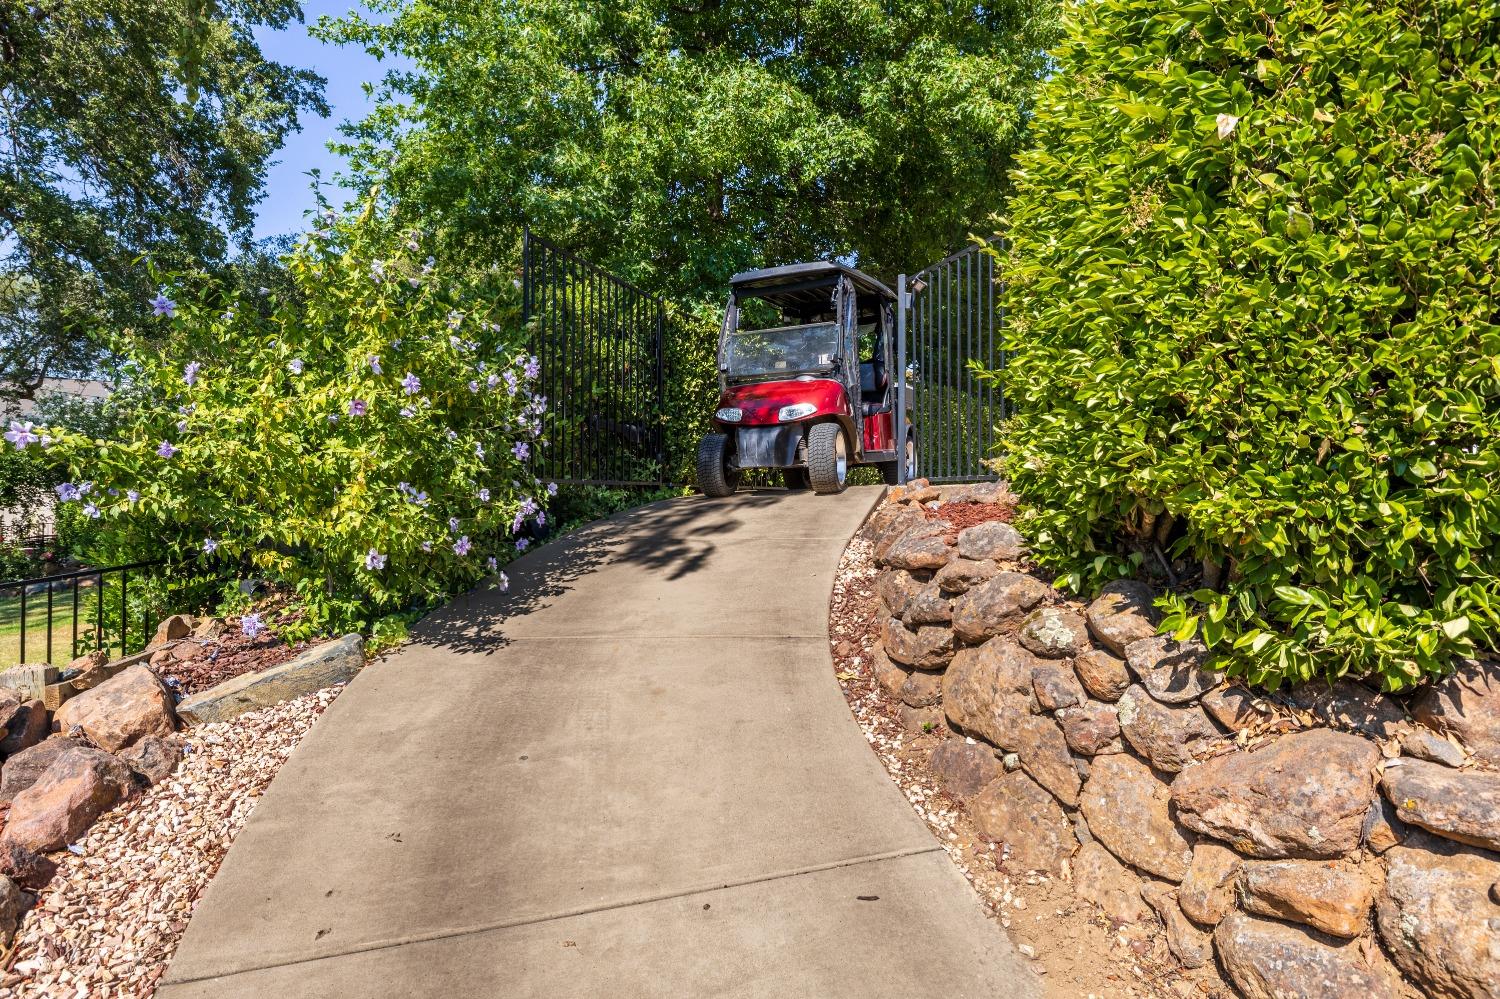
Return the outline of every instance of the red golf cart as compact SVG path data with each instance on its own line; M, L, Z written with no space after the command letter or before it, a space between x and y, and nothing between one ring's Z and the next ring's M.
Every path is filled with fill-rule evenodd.
M850 466L878 464L886 483L896 484L899 462L906 462L909 475L915 475L915 437L909 432L899 448L894 439L896 386L887 369L892 353L894 293L884 284L851 267L824 260L751 271L734 275L717 353L721 393L713 430L701 440L697 460L698 485L709 496L732 495L745 468L779 468L788 488L810 488L821 494L844 490Z

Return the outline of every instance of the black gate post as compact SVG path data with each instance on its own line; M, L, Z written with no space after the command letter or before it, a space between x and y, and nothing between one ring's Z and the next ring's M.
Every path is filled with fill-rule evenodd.
M896 356L896 408L893 441L897 454L897 483L904 486L908 480L906 450L908 393L906 352L907 348L907 309L908 305L907 276L903 273L897 277L897 339Z

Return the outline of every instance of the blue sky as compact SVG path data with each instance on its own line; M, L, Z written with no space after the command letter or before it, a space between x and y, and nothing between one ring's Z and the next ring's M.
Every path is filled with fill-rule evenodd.
M339 123L362 118L373 107L363 90L364 82L377 82L394 63L380 62L358 47L328 45L309 36L307 28L323 15L341 15L360 6L356 0L303 0L305 23L279 31L259 29L256 35L266 58L319 72L327 81L325 96L332 110L328 118L305 115L301 132L293 134L275 157L276 162L268 171L265 195L259 206L254 234L257 239L305 229L303 214L315 204L306 172L317 166L327 181L342 168L342 158L326 149L329 141L337 137Z

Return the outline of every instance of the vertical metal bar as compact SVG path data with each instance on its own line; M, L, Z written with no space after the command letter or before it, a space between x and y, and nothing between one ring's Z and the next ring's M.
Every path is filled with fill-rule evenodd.
M896 450L897 464L897 484L904 485L907 480L906 453L906 401L907 393L906 376L907 276L902 272L897 279L896 354L895 363L896 389L893 444Z
M96 622L95 647L96 651L100 649L104 630L105 573L101 570L98 574L98 585L96 593Z
M1005 274L1003 266L997 282L1000 302L998 312L998 333L999 366L1002 373L1006 370L1008 360L1005 339L1005 322L1006 316L1005 293ZM1001 380L999 388L1000 404L1000 414L1002 421L1008 418L1008 403L1005 380ZM1000 243L1001 254L1005 252L1006 241L1002 236Z
M20 622L19 645L19 658L21 663L26 663L27 614L26 587L23 583L20 587Z
M128 631L128 570L121 569L121 633L120 637L121 647L121 656L125 655L126 643L126 638Z
M79 594L80 577L74 576L72 582L72 616L71 639L69 654L70 659L78 654L78 628Z
M51 663L53 659L52 636L53 602L53 592L52 583L47 583L46 630L45 648L46 652L46 662Z

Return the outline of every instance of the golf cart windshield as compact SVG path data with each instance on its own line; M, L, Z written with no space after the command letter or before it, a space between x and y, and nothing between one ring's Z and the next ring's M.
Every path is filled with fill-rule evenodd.
M728 378L742 378L826 371L834 367L838 349L838 327L834 321L801 325L785 326L754 330L738 330L727 336L722 364Z

